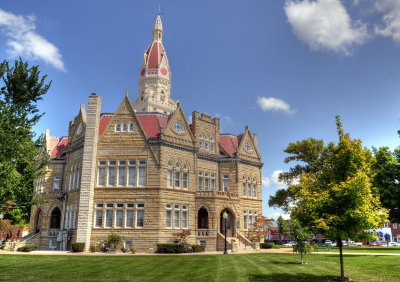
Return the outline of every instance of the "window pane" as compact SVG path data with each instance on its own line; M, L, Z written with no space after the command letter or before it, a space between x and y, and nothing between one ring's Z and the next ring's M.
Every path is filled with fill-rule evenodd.
M125 167L119 167L118 172L118 185L121 186L125 186Z
M198 177L198 190L201 190L199 191L203 190L203 178L202 177Z
M98 185L100 186L104 186L105 184L105 168L99 168L98 171ZM71 180L71 177L70 178Z
M121 227L119 228L123 227L123 220L124 222L123 214L123 210L117 210L116 213L116 227Z
M182 214L182 228L188 228L188 213L187 211L183 211Z
M116 168L114 167L109 167L108 181L108 185L110 186L114 186L115 184L115 180Z
M166 211L166 227L170 227L168 228L172 227L172 211Z
M128 185L131 186L136 186L135 176L136 172L136 168L133 167L129 167L129 176Z
M97 210L96 213L96 224L95 222L96 227L102 227L103 225L103 211L101 210Z
M253 185L253 197L256 198L257 198L257 186L255 185Z
M182 176L182 182L183 180L182 187L184 188L188 188L188 175L187 173L183 173Z
M146 168L144 167L139 167L139 184L140 186L144 186L146 183Z
M209 190L209 178L205 178L204 181L204 190Z
M113 219L113 210L107 210L106 213L106 227L112 227Z
M144 227L144 211L142 210L137 210L137 225L135 226L140 227Z
M246 214L244 217L244 229L248 229L248 217Z
M211 189L209 189L215 191L216 189L216 180L215 179L211 179Z
M180 187L180 172L175 172L174 182L174 186L178 188Z
M174 211L174 228L179 228L180 226L180 212L178 211Z
M246 183L243 183L243 196L246 196L247 194Z
M128 227L133 228L134 226L134 210L127 210L126 218L127 216L126 223L126 227Z
M59 177L54 177L53 180L53 190L60 190L60 186L61 178Z
M167 171L167 185L169 188L173 187L173 172L171 171Z
M248 197L252 197L252 189L251 184L247 184L248 192Z
M229 185L229 179L224 179L223 182L223 191L228 191Z

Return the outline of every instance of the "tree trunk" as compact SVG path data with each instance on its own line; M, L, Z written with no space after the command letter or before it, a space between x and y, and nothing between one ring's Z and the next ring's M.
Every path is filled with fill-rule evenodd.
M343 245L341 237L340 236L337 240L339 245L340 257L340 265L341 275L341 279L344 280L344 269L343 258L343 254L342 249Z

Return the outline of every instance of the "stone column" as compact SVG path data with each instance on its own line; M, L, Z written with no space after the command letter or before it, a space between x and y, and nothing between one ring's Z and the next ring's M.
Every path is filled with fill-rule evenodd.
M91 230L92 228L94 187L96 182L97 153L98 133L100 119L101 103L101 97L94 93L89 96L86 128L83 153L81 182L77 228L77 240L75 241L85 243L85 250L88 251L90 244Z

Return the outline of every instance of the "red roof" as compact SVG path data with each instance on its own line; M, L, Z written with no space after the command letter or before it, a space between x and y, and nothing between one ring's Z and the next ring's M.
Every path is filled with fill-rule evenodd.
M53 150L51 154L51 158L55 158L58 154L59 153L68 145L68 138L66 137L62 137L58 143Z
M169 117L157 115L138 115L138 118L140 123L148 138L156 138L160 134L162 127L163 129L166 125Z
M147 50L146 53L146 63L148 68L158 68L158 67L162 60L164 56L165 51L163 47L162 43L157 42L153 42Z
M237 153L237 149L240 143L242 136L237 136L230 134L226 134L228 135L220 135L219 144L231 157Z
M112 116L103 116L100 118L99 131L99 135L105 134L104 133L109 123L112 118Z
M166 125L169 117L155 114L153 115L138 115L138 119L140 123L148 138L156 138L160 134L162 127L163 129ZM99 135L103 135L105 131L112 117L113 116L102 116L100 120L99 131Z

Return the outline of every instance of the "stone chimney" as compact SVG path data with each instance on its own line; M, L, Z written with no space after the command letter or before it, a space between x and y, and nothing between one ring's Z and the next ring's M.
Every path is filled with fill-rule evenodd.
M77 242L85 243L85 250L88 251L90 244L90 240L92 224L93 210L94 187L96 182L95 178L97 162L97 151L98 135L101 107L101 97L94 93L89 96L86 129L83 152L81 183L79 204L79 208L77 230Z

